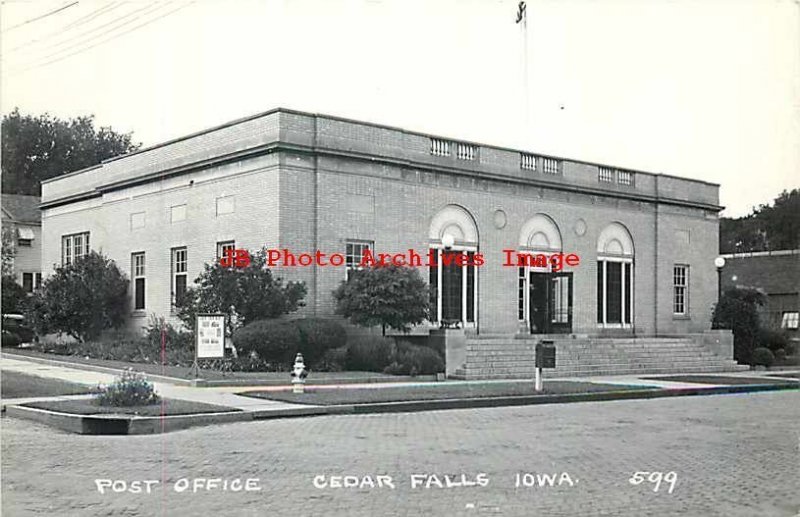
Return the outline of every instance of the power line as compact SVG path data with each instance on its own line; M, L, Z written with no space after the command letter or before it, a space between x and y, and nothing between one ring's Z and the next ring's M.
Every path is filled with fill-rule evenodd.
M139 9L127 13L123 15L97 27L92 28L82 34L78 34L66 40L54 43L41 49L47 51L61 47L66 47L56 50L43 58L47 59L59 53L76 47L89 42L114 30L135 21L145 15L153 13L163 7L166 3L154 3L152 2ZM115 26L99 34L89 35L111 25ZM135 16L140 13L144 13L139 16Z
M194 0L182 5L177 8L162 14L155 18L150 19L123 32L115 34L110 37L96 43L90 46L79 49L69 54L38 64L19 70L19 73L49 65L63 60L96 47L106 42L116 39L145 26L155 22L185 8L194 3Z
M10 49L9 52L12 52L50 38L52 36L65 33L74 27L82 23L86 23L121 6L122 2L113 2L91 12L77 19L65 26L57 29L39 38L33 39L19 45Z
M78 1L75 1L70 4L68 4L57 9L15 25L6 29L1 32L7 32L47 17L58 13L73 6L78 4Z

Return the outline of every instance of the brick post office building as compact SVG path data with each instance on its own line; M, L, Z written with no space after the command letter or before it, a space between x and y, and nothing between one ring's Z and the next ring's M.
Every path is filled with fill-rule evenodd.
M618 168L417 133L393 127L283 109L277 109L102 162L97 166L42 182L43 266L45 273L94 249L103 251L127 271L132 281L132 326L141 326L150 312L169 316L173 301L226 247L286 249L296 252L344 253L351 268L367 249L380 253L439 250L446 235L453 236L453 250L484 255L484 266L422 267L421 273L432 285L433 329L440 320L460 320L468 336L567 335L575 338L696 335L708 330L718 287L714 260L718 251L718 184ZM347 275L346 267L275 268L283 278L305 281L308 288L306 314L333 315L332 291ZM537 254L576 253L581 265L556 272L547 267L504 267L504 249Z

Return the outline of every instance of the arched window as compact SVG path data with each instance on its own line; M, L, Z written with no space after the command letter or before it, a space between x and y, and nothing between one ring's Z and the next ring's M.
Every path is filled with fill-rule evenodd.
M474 262L474 256L478 249L478 236L477 225L468 211L457 205L447 205L432 218L429 230L429 240L431 251L431 265L429 269L429 281L431 289L431 321L439 323L443 321L460 321L466 326L474 326L477 318L477 271ZM452 237L453 245L445 250L443 242L447 240L446 236Z
M599 326L605 327L630 328L633 323L633 299L634 293L633 278L634 250L633 241L629 232L626 227L616 222L605 227L598 237L597 246L597 321Z

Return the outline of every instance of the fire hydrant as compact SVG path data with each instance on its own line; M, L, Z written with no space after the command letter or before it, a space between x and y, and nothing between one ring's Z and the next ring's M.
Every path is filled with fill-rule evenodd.
M304 391L305 380L309 372L306 370L302 354L298 353L295 360L293 370L291 373L293 389L293 393L303 393Z

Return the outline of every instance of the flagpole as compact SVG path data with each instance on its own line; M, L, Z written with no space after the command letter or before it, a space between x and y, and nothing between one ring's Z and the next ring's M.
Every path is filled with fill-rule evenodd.
M527 18L527 7L526 2L520 2L518 8L518 24L521 20L522 25L523 65L523 90L524 122L524 129L526 140L530 131L530 109L529 86L528 55L528 41Z

